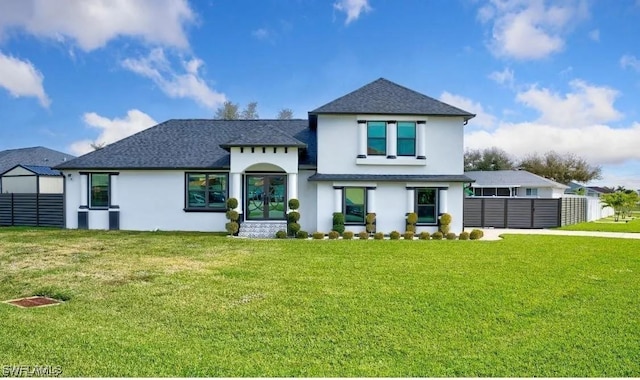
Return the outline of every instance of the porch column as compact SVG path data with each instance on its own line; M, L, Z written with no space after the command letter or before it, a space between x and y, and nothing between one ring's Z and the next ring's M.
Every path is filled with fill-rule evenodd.
M342 211L342 200L343 188L341 187L334 187L334 212L337 212L341 213Z
M365 120L358 120L358 130L357 128L358 134L358 154L357 158L367 158L367 124Z
M376 206L375 205L375 192L376 188L372 187L368 187L367 190L367 213L375 213Z
M88 190L89 192L88 183L88 174L80 174L80 208L88 208Z
M439 199L438 201L439 205L439 214L447 213L448 211L448 201L447 197L448 193L447 189L439 189L439 195L438 193Z
M298 199L298 174L296 173L288 173L288 190L287 188L288 199ZM288 201L287 204L287 210L290 211L288 207Z
M417 144L417 159L426 159L426 121L422 120L417 121L417 128L416 132Z
M238 199L238 206L235 211L241 214L242 212L242 207L243 203L242 196L242 177L241 173L231 173L231 197Z
M387 146L387 159L397 159L397 121L387 121L386 131L387 133L387 140L386 138Z
M411 213L415 212L414 207L415 201L414 203L415 197L415 189L411 187L407 187L406 190L406 207L407 213Z
M120 176L113 174L109 176L110 182L109 206L109 208L118 208L119 204L118 178Z

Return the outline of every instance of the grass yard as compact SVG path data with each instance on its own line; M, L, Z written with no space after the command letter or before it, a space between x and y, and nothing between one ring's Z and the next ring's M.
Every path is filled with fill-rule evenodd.
M41 293L69 299L64 305L25 310L0 303L0 365L41 365L62 366L63 376L174 376L178 377L207 376L326 376L449 376L640 377L640 260L637 240L544 236L508 236L502 241L308 241L290 240L250 241L196 233L143 233L14 229L2 228L0 232L0 299L4 300Z
M640 214L635 212L634 213L633 217L615 222L613 216L596 221L590 222L585 222L558 228L562 230L583 231L615 232L640 233Z

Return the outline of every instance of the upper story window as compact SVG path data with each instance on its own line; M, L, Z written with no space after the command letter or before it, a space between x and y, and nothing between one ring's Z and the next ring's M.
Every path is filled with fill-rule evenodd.
M538 189L536 188L526 188L526 196L537 196L538 194Z
M222 211L226 210L226 205L228 190L228 177L226 173L187 173L186 178L186 208L191 210L214 211Z
M366 201L366 188L362 187L348 187L344 189L343 208L343 212L345 216L345 224L365 225Z
M109 208L110 179L110 175L107 173L91 173L89 176L89 190L90 188L89 207L92 208Z
M415 156L416 150L416 122L398 122L397 127L397 156Z
M367 123L367 155L386 155L386 122L382 121L371 121Z

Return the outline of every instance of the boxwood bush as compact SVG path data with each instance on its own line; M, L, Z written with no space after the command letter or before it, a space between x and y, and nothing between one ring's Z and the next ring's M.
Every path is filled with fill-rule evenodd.
M331 240L338 239L340 235L340 233L338 231L330 231L328 234L329 239L333 239Z
M469 232L464 231L462 232L461 232L459 236L459 240L469 240Z
M400 232L393 230L390 234L390 239L393 240L399 240L401 235L400 236Z
M457 238L456 234L452 232L448 232L445 236L447 240L455 240Z
M358 235L359 239L364 240L368 240L369 238L369 233L365 231L362 231L358 233Z
M442 232L439 231L432 233L431 238L434 240L441 240L443 239L443 235Z
M414 238L414 232L412 231L406 231L403 236L405 240L413 240Z
M301 230L297 232L296 237L298 239L307 239L309 235L307 231Z
M384 238L384 234L381 232L376 232L374 235L374 239L377 240L383 240Z
M284 239L288 236L287 235L286 231L282 230L278 230L280 231L277 231L275 236L279 239Z
M343 239L349 240L353 239L354 235L355 234L351 231L344 231L342 235Z
M419 237L420 240L429 240L431 237L430 233L426 231L422 231L424 232L420 232Z
M324 239L325 235L323 232L314 232L312 235L313 239L319 240Z

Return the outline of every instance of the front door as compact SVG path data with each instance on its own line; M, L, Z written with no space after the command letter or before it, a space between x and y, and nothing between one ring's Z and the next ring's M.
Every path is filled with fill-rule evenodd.
M247 220L285 220L286 184L286 175L246 175L246 216Z

